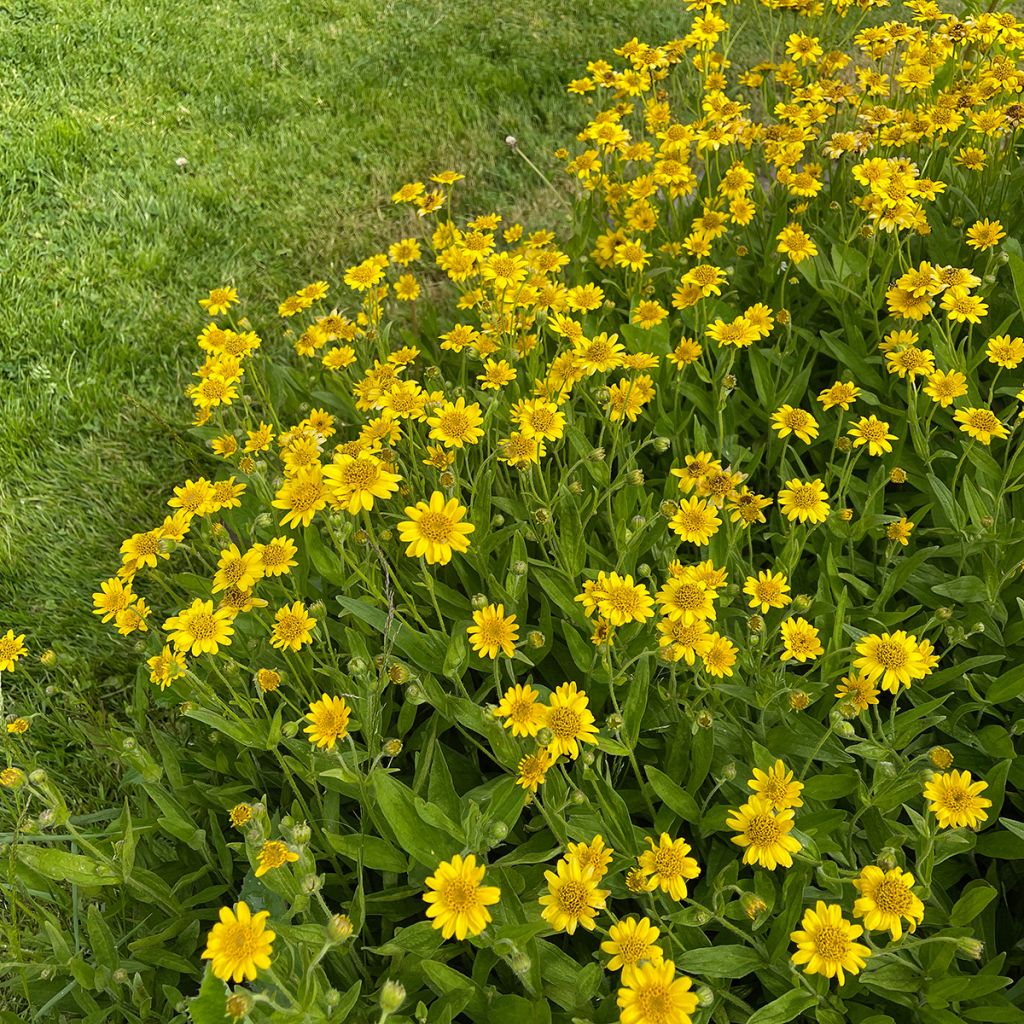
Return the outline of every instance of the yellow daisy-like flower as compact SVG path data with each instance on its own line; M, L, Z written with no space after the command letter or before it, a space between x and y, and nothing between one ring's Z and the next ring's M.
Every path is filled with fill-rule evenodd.
M643 622L654 614L652 608L654 602L644 584L635 584L632 575L621 576L615 571L606 576L602 573L593 592L599 613L615 627L634 622Z
M511 658L515 652L515 643L518 638L519 628L516 622L516 614L505 615L503 604L491 604L473 612L474 625L467 628L470 643L474 651L482 657L496 659L499 651Z
M492 920L488 907L499 903L500 891L499 887L482 885L486 869L485 865L477 866L475 856L471 854L466 857L456 854L451 860L441 862L434 873L424 881L429 891L423 894L423 899L428 905L426 913L431 920L433 928L441 930L444 939L455 938L462 941L467 935L479 935Z
M287 478L277 492L271 507L285 510L285 514L280 521L280 525L295 527L309 525L318 511L322 510L327 504L327 494L323 480L323 471L319 464L315 466L297 471L294 475Z
M802 663L809 660L814 660L824 652L820 641L818 629L805 619L798 617L788 619L782 623L781 630L784 648L779 660L784 661L792 659Z
M780 758L767 772L755 767L747 784L753 792L767 801L773 811L779 811L802 806L803 801L800 795L803 788L803 783L795 779L793 771L788 769Z
M30 721L23 717L18 717L7 723L6 730L9 735L21 735L27 732L30 727Z
M348 734L348 728L351 715L351 709L343 697L332 696L323 693L320 699L311 703L305 717L311 724L303 729L310 742L320 748L333 749L336 743L344 739Z
M967 245L979 251L986 250L996 245L1006 234L999 220L991 221L986 218L976 221L966 232Z
M165 645L160 654L147 658L147 666L150 670L150 680L163 690L170 686L173 681L183 675L186 668L184 656L175 650L169 645Z
M791 933L790 939L797 947L791 958L796 965L806 965L803 970L808 974L821 974L828 978L838 977L840 986L845 984L845 973L856 974L863 968L867 959L871 955L868 947L854 941L863 934L863 928L846 920L839 905L827 905L819 899L814 910L805 910L800 929Z
M225 286L210 290L207 298L198 300L199 304L205 309L210 316L217 316L226 312L238 301L237 289Z
M786 576L782 573L773 573L769 571L760 571L757 577L748 577L745 582L743 592L750 597L749 607L759 609L762 614L767 614L770 609L784 607L792 601L789 596L790 587Z
M640 963L627 975L623 973L624 986L618 990L617 997L621 1024L692 1024L692 1016L698 1005L698 997L692 990L692 980L686 976L676 976L674 962L670 960Z
M657 844L649 836L644 839L651 847L640 855L638 862L640 870L648 881L649 889L659 888L676 901L683 901L687 895L686 882L699 876L700 868L697 861L688 855L692 849L683 838L672 839L667 833L662 833Z
M255 871L255 876L260 877L273 869L299 860L299 855L293 851L284 843L278 840L269 840L264 842L259 852L258 865Z
M521 758L517 766L517 784L530 793L536 793L538 787L544 783L547 772L556 761L551 755L546 747L540 747L535 753L527 755Z
M788 481L785 486L779 493L779 506L783 513L791 521L818 523L824 522L829 515L828 495L821 480L805 482L795 478Z
M355 516L362 510L369 511L373 508L375 499L386 500L396 491L401 480L401 476L388 470L384 462L371 453L363 451L355 455L343 454L337 457L332 464L323 470L324 485L332 504Z
M658 592L657 598L662 614L671 621L678 621L685 625L700 621L713 621L716 617L714 603L715 593L703 582L689 575L679 577L671 577Z
M717 532L721 525L721 520L713 503L696 497L692 497L683 500L669 522L670 527L684 542L702 546L706 545Z
M805 443L809 443L818 436L818 424L815 418L808 412L788 405L784 405L772 414L772 427L782 439L792 434Z
M749 864L759 864L771 871L780 865L787 868L792 866L792 854L801 850L801 844L789 834L794 824L792 807L774 813L771 801L761 796L754 796L748 803L733 811L726 824L740 834L732 838L732 842L744 848L743 862Z
M607 874L608 867L612 861L614 851L610 848L605 846L602 835L598 834L588 843L570 843L568 847L567 859L574 861L583 869L592 868L594 880L599 881Z
M853 438L854 447L866 446L869 456L878 456L892 451L891 441L896 440L897 436L888 432L890 424L880 420L873 414L867 417L860 418L847 432L849 436Z
M550 698L546 711L544 725L552 732L552 739L548 746L549 753L554 757L565 755L574 760L580 755L580 743L596 744L597 729L594 724L594 714L588 709L589 699L585 692L577 689L577 684L573 681L561 684Z
M993 438L1006 439L1009 435L1008 429L991 410L984 408L968 408L959 410L954 413L954 420L960 424L961 431L966 433L972 438L984 445L990 445Z
M9 672L14 670L18 661L28 652L24 642L25 638L24 634L15 635L13 631L9 629L6 634L0 635L0 672Z
M538 692L528 685L516 684L505 691L498 706L494 711L494 717L504 718L504 727L510 729L513 736L532 737L545 725L547 714L544 705L537 703Z
M127 608L135 599L130 582L126 584L120 579L115 576L100 583L100 590L92 595L94 606L93 613L101 616L101 621L105 623L111 620L121 611ZM13 631L9 631L8 642L12 642L13 636ZM9 671L11 669L0 669Z
M546 871L545 875L548 885L548 893L540 898L539 902L543 908L542 916L554 930L574 934L578 926L593 931L598 911L604 909L609 890L598 889L593 869L589 867L582 869L577 862L563 858L558 861L555 871Z
M732 666L736 663L738 650L736 646L727 638L715 631L707 636L704 642L704 649L699 651L705 669L710 675L720 678L733 676Z
M933 775L924 787L924 796L929 802L929 809L937 816L939 828L963 827L976 828L988 818L985 808L991 807L992 801L978 795L989 786L984 780L972 781L971 772L954 770L949 773Z
M215 976L221 980L238 982L255 980L258 970L269 969L271 962L272 945L277 935L265 927L270 911L261 911L253 915L245 901L239 901L233 908L223 907L219 913L219 920L208 933L207 946L201 955L203 959L211 959L211 968Z
M297 554L298 548L288 536L282 535L265 544L255 544L252 550L258 554L263 575L267 577L275 577L286 574L298 564L293 557Z
M439 441L447 447L461 448L467 444L476 444L483 435L483 431L480 427L483 418L479 404L475 403L467 405L464 398L460 397L455 403L447 402L442 405L433 416L428 418L427 422L431 429L429 435L430 439Z
M919 647L916 637L900 630L893 633L868 634L859 641L854 650L861 656L854 660L854 667L861 670L870 681L879 683L881 688L895 694L901 686L909 688L912 682L925 677L930 671Z
M851 672L849 676L843 677L835 693L836 698L840 700L849 700L855 710L859 713L878 703L879 691L868 677L860 674Z
M234 587L244 591L250 590L263 575L263 569L259 551L254 548L243 554L235 543L222 550L218 562L218 569L213 579L212 592L217 593L230 587Z
M450 562L453 552L463 553L471 546L468 535L475 530L474 524L461 522L468 510L453 497L446 502L442 492L434 490L429 502L420 501L414 506L406 506L405 513L410 518L399 523L400 542L407 544L406 554L410 557L424 557L427 563L444 565Z
M652 925L647 916L637 919L631 916L618 921L610 927L608 940L601 943L601 951L612 957L606 966L609 971L622 970L624 979L632 970L645 961L657 964L663 960L663 949L656 944L661 930Z
M865 927L870 930L888 930L893 940L899 940L903 933L903 918L907 920L910 932L914 932L924 916L924 904L912 891L915 881L913 875L898 868L885 871L875 865L864 867L859 877L853 880L853 884L860 894L853 907L854 918L863 918Z
M180 652L189 652L195 656L206 653L216 654L220 646L229 646L234 630L231 624L232 614L226 609L214 609L213 602L195 599L190 607L167 619L163 627L169 634L170 643Z
M860 388L852 382L845 382L837 381L830 387L822 390L816 399L822 404L825 411L837 406L846 411L860 394Z
M272 628L271 643L273 647L283 650L297 651L304 645L312 642L312 630L316 625L317 620L308 614L304 604L300 601L296 601L291 606L285 605L276 612L274 624Z

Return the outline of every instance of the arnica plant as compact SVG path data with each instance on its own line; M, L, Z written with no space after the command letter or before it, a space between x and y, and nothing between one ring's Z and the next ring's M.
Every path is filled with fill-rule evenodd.
M394 185L408 228L385 252L357 253L338 280L309 282L271 309L247 302L245 282L216 287L197 304L192 436L208 468L154 496L152 528L127 537L92 597L97 617L139 647L131 725L109 726L122 784L107 814L76 825L56 780L34 765L32 711L9 696L3 785L9 966L2 990L36 1014L7 1020L161 1021L716 1024L948 1024L1024 1021L1024 704L1024 253L1024 23L1005 0L951 10L931 0L675 0L678 37L624 45L573 71L581 128L551 159L520 151L573 208L562 224L519 224L495 210L467 209L456 169ZM32 636L0 635L0 668L17 679Z

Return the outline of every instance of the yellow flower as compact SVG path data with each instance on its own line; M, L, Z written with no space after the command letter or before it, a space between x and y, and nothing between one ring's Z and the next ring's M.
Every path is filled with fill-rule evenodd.
M367 452L362 451L355 455L341 454L322 472L325 486L332 504L343 509L352 515L357 515L361 510L369 511L373 508L375 499L387 500L397 489L402 476L389 471L382 460Z
M732 667L737 659L737 647L727 638L715 631L706 638L706 646L704 650L699 651L704 667L709 674L716 677L729 677L733 675Z
M238 301L238 296L235 288L225 286L211 290L207 298L198 300L199 304L205 309L210 316L216 316L226 312Z
M312 642L311 630L316 626L317 620L309 615L302 601L296 601L291 606L285 605L276 612L274 624L272 628L271 645L276 648L296 652L304 645Z
M18 717L7 723L6 730L9 735L21 735L27 732L30 727L30 721L23 717Z
M132 591L131 581L127 584L117 577L113 577L100 583L100 590L92 595L94 606L93 613L101 616L101 621L105 623L114 618L118 613L126 608L136 599ZM9 631L8 642L13 638L13 631ZM20 640L25 639L22 634Z
M772 427L778 434L781 439L793 434L804 443L809 443L818 436L818 423L812 415L804 410L787 405L783 405L772 414Z
M920 650L916 637L901 630L893 633L868 634L859 641L854 650L861 656L854 661L854 667L860 669L871 682L879 682L881 688L895 694L901 686L909 688L913 681L923 678L931 672Z
M255 877L260 877L273 869L299 860L299 855L289 849L285 843L277 840L270 840L263 843L259 853L259 862L255 872Z
M231 613L223 609L214 610L213 602L195 599L190 607L165 620L163 628L169 633L169 640L179 652L189 652L195 656L206 653L216 654L220 646L229 646L234 630L231 624Z
M333 749L336 743L347 736L351 710L344 698L323 693L320 699L310 703L309 710L305 717L311 724L302 731L307 734L309 742L320 748Z
M822 404L825 411L837 406L846 411L860 394L860 389L852 382L844 382L836 381L832 386L820 392L817 400Z
M246 803L239 803L230 809L229 814L229 819L233 827L240 828L247 824L252 818L252 806Z
M788 596L790 588L786 576L782 573L773 573L769 571L760 571L757 577L748 577L745 582L743 592L750 597L749 607L759 609L762 614L767 614L771 608L782 608L790 603L792 599Z
M433 928L441 930L444 939L456 938L461 941L468 935L479 935L493 919L487 907L499 903L500 891L498 887L481 885L486 869L484 865L477 866L475 857L472 853L464 859L457 853L451 860L441 862L434 873L424 881L429 891L422 896L427 905L426 916L432 919Z
M602 836L598 833L590 843L570 843L568 847L567 859L576 862L582 870L592 869L595 881L599 881L607 874L608 866L612 861L614 851L610 848L606 847Z
M669 522L670 527L684 542L702 546L706 545L717 532L721 525L721 520L712 502L692 497L683 500Z
M430 439L439 441L447 447L461 448L467 444L476 444L483 435L483 430L479 428L483 418L479 404L475 403L467 405L464 398L460 397L455 403L445 402L434 416L428 418L427 422L431 429L429 435Z
M234 904L234 908L222 907L219 913L220 920L214 925L208 935L206 948L202 954L202 959L210 959L213 974L222 981L232 981L236 983L255 980L258 970L267 970L271 963L272 944L277 935L265 927L270 911L261 911L252 916L247 904L243 901Z
M714 605L715 592L702 581L688 575L681 577L670 577L658 592L657 599L662 614L670 620L688 625L698 621L713 621L716 617Z
M218 562L218 569L213 579L212 592L217 593L230 587L234 587L246 591L251 590L255 584L264 575L259 551L253 548L243 555L236 544L232 544L229 548L222 550Z
M535 753L527 755L521 758L517 766L518 777L516 784L531 793L535 793L540 785L544 783L547 771L555 762L546 747L540 747Z
M936 371L928 376L928 383L923 390L927 396L944 408L952 404L953 400L966 394L968 390L966 376L958 371L952 370L947 373L940 371Z
M601 951L612 957L606 966L609 971L622 970L624 979L636 967L646 960L657 965L663 958L662 948L656 944L661 930L652 925L646 916L638 919L631 916L612 924L609 930L609 940L601 942Z
M792 866L792 854L801 850L801 844L789 834L793 827L794 811L790 808L774 813L771 800L761 796L755 796L746 804L731 812L727 822L728 827L740 833L732 838L732 842L744 848L743 862L749 864L758 864L772 871L779 865L787 868Z
M683 838L673 839L666 833L662 833L657 844L649 837L644 837L650 848L641 854L638 861L640 870L648 880L649 889L659 888L676 901L683 901L687 895L687 881L696 878L700 873L700 868L696 860L688 855L692 849Z
M546 871L545 875L548 885L548 893L538 900L543 908L542 917L557 931L564 931L571 935L580 926L588 930L594 930L597 912L604 908L609 891L598 888L593 868L582 869L576 861L563 859L558 860L555 871Z
M903 546L907 546L912 532L916 525L905 517L900 518L888 524L886 528L886 536L888 540L896 542Z
M0 672L10 672L14 670L17 663L27 652L24 642L25 634L14 635L13 630L9 629L6 634L0 635Z
M923 922L924 910L923 902L912 892L915 881L913 875L898 868L886 871L874 865L864 867L858 878L853 879L853 884L860 894L853 907L854 918L863 918L865 927L871 930L888 930L893 940L899 940L903 933L902 919L907 918L910 932L915 932L917 924Z
M969 408L955 411L954 418L960 425L960 429L974 439L987 446L993 438L1006 439L1009 435L1008 430L990 409L983 408Z
M979 251L986 250L996 245L1006 234L999 220L991 221L987 218L976 221L966 232L967 245Z
M778 246L776 251L789 255L795 265L808 258L815 257L819 253L815 244L806 234L799 224L791 223L777 235Z
M552 738L548 746L549 753L556 758L563 755L575 760L579 755L581 742L596 744L597 729L594 725L594 716L588 707L589 699L585 692L577 689L575 681L561 683L549 700L544 725L552 732Z
M171 646L165 645L160 654L147 658L147 666L150 670L150 680L163 690L170 686L173 681L184 674L186 668L184 656L173 650Z
M657 962L640 963L627 975L623 973L624 986L618 990L617 997L621 1024L692 1024L692 1016L698 1005L698 996L691 991L693 981L687 976L676 977L674 961L662 960Z
M644 622L654 614L652 608L654 602L644 584L635 584L632 575L620 576L616 571L607 575L600 573L592 594L596 601L599 613L615 627L634 622Z
M258 554L261 568L265 577L276 577L287 573L298 564L294 559L298 550L292 539L285 535L273 539L266 544L254 544L252 550Z
M873 415L859 419L847 432L853 439L853 447L867 446L869 456L877 456L893 451L892 446L889 442L897 439L896 435L888 433L889 424Z
M516 684L505 691L498 706L494 711L494 717L505 719L503 727L511 730L513 736L532 737L545 725L546 715L545 706L537 703L538 692L528 685Z
M400 542L407 544L406 554L410 557L425 557L427 564L448 564L454 552L464 553L470 546L468 535L476 529L472 523L462 522L467 510L453 497L446 502L442 491L433 491L429 503L421 501L414 506L406 506L405 513L410 518L399 523Z
M505 616L503 604L490 604L481 609L473 612L474 625L467 628L472 648L482 657L496 659L499 651L511 658L515 651L515 644L518 637L519 628L516 622L516 614Z
M795 478L788 481L783 489L779 492L779 502L780 508L790 521L818 523L826 521L829 513L829 506L827 500L829 496L820 480L805 482Z
M486 359L483 365L483 372L475 378L481 382L481 390L499 390L515 380L517 375L516 370L504 359L496 361L492 359Z
M849 699L858 713L868 709L872 705L878 704L878 697L879 691L868 677L855 672L843 678L837 689L835 696L840 700Z
M300 470L285 480L281 488L277 492L271 507L287 510L279 524L293 527L308 526L312 521L316 513L326 506L327 496L323 483L323 472L320 465Z
M766 772L758 768L753 769L753 777L746 783L753 792L767 801L773 811L779 811L803 806L801 795L803 783L794 779L794 773L787 769L783 761L779 758L772 767Z
M828 978L838 977L840 986L845 984L845 971L855 975L864 967L866 960L871 954L869 948L854 941L863 934L863 928L848 921L842 915L842 908L838 905L827 905L819 899L814 910L806 909L801 924L801 929L791 933L790 939L797 947L791 958L796 965L806 965L804 969L806 974L821 974Z
M784 648L779 660L793 659L802 663L809 660L814 660L823 653L817 628L803 618L789 618L782 623L781 630Z
M984 809L993 806L990 800L978 795L989 786L984 780L972 781L971 772L954 770L945 774L934 774L924 787L924 796L929 802L929 809L936 815L940 828L965 827L975 828L989 818Z

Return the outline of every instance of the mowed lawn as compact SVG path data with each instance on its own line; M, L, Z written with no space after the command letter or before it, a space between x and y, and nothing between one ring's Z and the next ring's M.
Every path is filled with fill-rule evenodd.
M270 314L279 298L315 277L338 283L343 269L391 238L409 215L386 202L397 183L450 166L467 173L466 204L518 216L555 217L550 191L503 142L512 133L532 159L557 176L549 153L585 121L585 106L564 91L583 65L633 36L670 37L683 19L679 4L629 0L525 0L493 7L468 0L214 0L197 7L172 0L12 0L0 31L3 202L0 209L0 627L28 631L32 648L78 651L98 677L128 663L129 647L115 643L89 612L91 591L116 567L119 539L157 522L172 483L204 469L204 455L181 433L191 414L183 395L195 357L194 338L202 320L196 300L208 288L230 281Z

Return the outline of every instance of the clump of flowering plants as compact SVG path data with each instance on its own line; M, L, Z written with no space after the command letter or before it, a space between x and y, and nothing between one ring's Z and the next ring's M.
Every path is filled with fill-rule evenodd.
M1024 286L1020 212L1024 29L1009 10L951 13L931 2L689 4L678 38L655 45L633 40L571 82L590 117L561 159L576 202L565 237L485 212L457 216L460 174L444 171L393 194L410 212L408 238L284 299L274 317L224 286L204 297L193 433L211 452L210 467L169 489L166 516L123 542L121 566L93 595L98 616L147 648L138 688L162 723L127 737L120 753L137 806L68 863L35 844L13 847L27 880L93 867L129 895L119 914L139 928L104 964L194 1020L622 1021L626 1024L1023 1021L1019 914L1024 836L1018 739L1022 695ZM130 907L145 891L161 910L159 923ZM95 985L100 968L84 963L78 987Z

